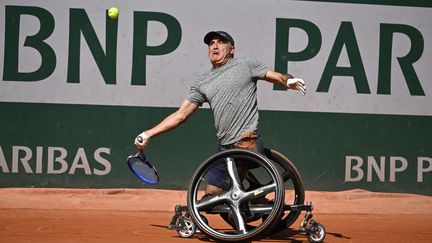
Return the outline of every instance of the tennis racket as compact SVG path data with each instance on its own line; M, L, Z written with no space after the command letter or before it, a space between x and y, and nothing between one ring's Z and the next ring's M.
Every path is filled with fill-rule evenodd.
M159 181L159 175L156 169L145 156L143 152L139 152L136 154L130 155L127 159L127 164L130 169L134 174L137 177L142 181L148 184L154 185L158 183ZM142 139L143 138L139 137L138 138L138 139L141 143Z

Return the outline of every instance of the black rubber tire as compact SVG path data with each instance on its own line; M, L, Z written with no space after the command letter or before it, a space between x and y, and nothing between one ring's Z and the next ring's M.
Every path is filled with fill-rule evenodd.
M277 167L280 172L283 179L284 183L285 190L292 190L294 196L287 196L285 193L285 203L288 205L300 205L304 204L305 198L305 191L303 182L300 174L296 167L289 159L279 152L273 149L265 149L266 157L274 163L278 165ZM289 211L286 215L282 215L279 223L273 228L272 233L277 233L282 231L286 229L290 226L297 220L301 213L301 211Z

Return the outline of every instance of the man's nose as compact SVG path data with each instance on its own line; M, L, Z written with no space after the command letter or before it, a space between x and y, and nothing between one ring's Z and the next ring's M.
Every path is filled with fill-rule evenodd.
M219 45L218 44L217 42L216 42L212 44L211 47L213 49L217 49Z

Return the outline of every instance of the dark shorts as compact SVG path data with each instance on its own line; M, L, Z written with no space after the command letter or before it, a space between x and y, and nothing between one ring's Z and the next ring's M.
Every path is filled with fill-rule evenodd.
M264 149L262 139L255 134L250 133L245 135L237 142L233 144L227 145L218 145L218 152L230 149L239 148L250 150L259 153L264 154ZM223 164L218 164L213 167L209 170L207 180L208 184L216 186L220 188L224 189L224 180L226 180L227 169L225 163L221 163ZM242 173L239 171L240 175Z

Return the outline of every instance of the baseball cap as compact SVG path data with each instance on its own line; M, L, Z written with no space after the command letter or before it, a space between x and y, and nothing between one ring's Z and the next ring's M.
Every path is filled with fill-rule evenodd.
M234 40L227 32L223 31L212 31L208 33L207 33L204 38L204 43L208 45L212 39L216 38L217 37L222 38L230 42L233 47L234 45Z

